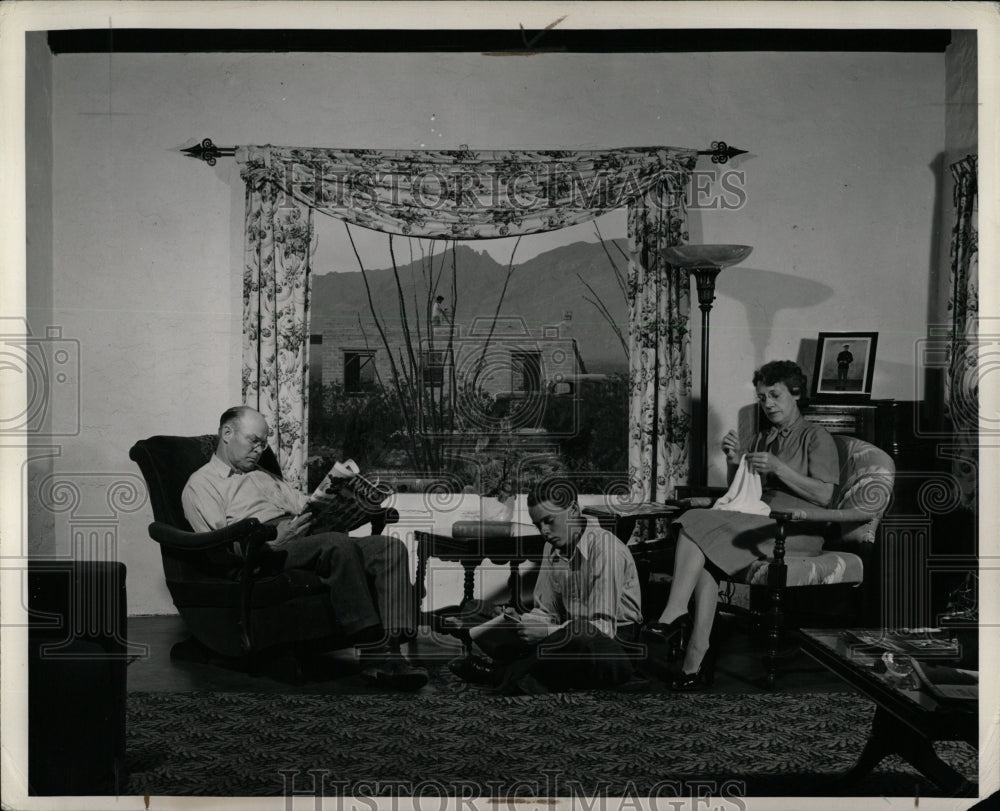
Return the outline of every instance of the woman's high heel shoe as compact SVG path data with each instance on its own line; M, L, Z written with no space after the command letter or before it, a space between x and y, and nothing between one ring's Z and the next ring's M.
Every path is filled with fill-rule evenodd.
M655 622L646 624L643 628L640 636L642 641L650 645L667 645L667 659L672 661L677 659L686 647L692 626L692 620L689 614L685 613L668 623Z
M693 692L702 690L711 686L714 681L714 675L716 652L715 646L710 646L704 655L697 671L693 673L687 673L682 670L670 683L671 690L678 692Z

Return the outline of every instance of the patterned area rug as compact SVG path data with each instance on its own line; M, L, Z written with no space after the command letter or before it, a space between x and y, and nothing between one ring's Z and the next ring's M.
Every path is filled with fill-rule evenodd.
M282 795L290 786L296 792L367 796L459 796L503 798L514 796L689 796L703 781L713 781L712 793L725 796L941 796L939 792L899 758L886 758L875 772L849 788L835 779L854 763L865 742L875 706L854 693L790 694L639 694L624 692L595 692L516 697L491 696L478 688L455 685L454 689L414 694L327 695L220 693L130 693L128 700L128 794L225 796ZM943 759L968 777L976 779L976 752L965 744L945 742L935 746Z

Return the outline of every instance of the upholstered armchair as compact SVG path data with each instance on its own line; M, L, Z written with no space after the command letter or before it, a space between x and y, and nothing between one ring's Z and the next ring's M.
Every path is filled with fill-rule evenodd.
M877 583L865 583L877 570L878 525L892 498L895 473L893 461L885 452L865 441L848 435L834 434L840 465L840 479L834 493L833 508L814 508L772 512L771 516L777 523L774 553L771 558L759 560L742 573L739 581L753 587L765 587L768 593L770 607L764 612L750 612L767 625L768 646L764 659L767 686L773 686L777 677L777 665L783 644L783 632L790 623L786 613L786 593L788 589L831 587L850 588L856 592L849 623L864 624L877 594ZM785 553L785 538L796 522L813 522L825 525L824 550L817 556L794 556ZM713 499L705 496L677 500L677 505L686 508L711 506ZM723 602L722 609L733 608Z
M254 668L260 653L281 651L328 650L347 645L332 613L326 585L314 573L301 570L282 571L283 554L272 551L265 543L277 536L275 528L250 518L216 531L195 533L184 517L180 494L190 475L209 460L215 449L216 435L192 437L155 436L137 442L130 450L130 458L137 463L146 481L155 520L149 527L150 537L159 544L167 585L177 610L199 646L218 656L239 660ZM385 524L399 520L396 511L379 508L367 514L358 514L345 531L371 521L373 534L380 534ZM268 447L257 464L280 477L277 461ZM191 643L177 643L171 655L191 659Z

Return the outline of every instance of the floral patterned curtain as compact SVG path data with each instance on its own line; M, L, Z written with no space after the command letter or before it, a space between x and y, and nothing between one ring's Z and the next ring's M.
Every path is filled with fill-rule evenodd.
M306 208L277 206L277 189L253 172L244 172L246 188L243 296L243 358L242 381L243 402L258 409L273 429L269 441L279 461L285 479L300 489L305 490L308 411L308 304L310 248L312 229L312 212Z
M682 191L664 182L629 208L628 233L630 256L628 275L629 325L629 474L633 500L661 501L674 496L674 486L688 482L691 423L691 385L689 315L690 305L690 275L663 262L662 249L683 242L686 238Z
M683 191L697 159L697 150L666 147L631 148L599 151L401 151L246 146L237 148L236 158L247 186L247 220L244 367L244 387L248 404L256 401L277 432L276 451L287 479L300 483L304 474L307 418L309 217L313 209L371 229L407 236L460 239L493 238L546 232L586 221L628 205L631 254L629 273L630 333L630 474L634 496L662 499L687 480L687 436L690 426L690 370L688 364L688 280L664 266L658 250L684 238Z
M953 472L959 481L963 505L974 510L976 506L978 459L978 296L977 157L971 155L949 166L955 182L954 197L956 220L952 233L950 253L951 261L950 279L952 287L947 307L952 314L950 355L945 388L945 413L951 425L957 447L954 451Z
M696 150L658 147L594 151L484 151L346 150L260 146L238 147L235 157L245 171L268 179L282 192L282 206L304 205L371 229L406 236L461 239L494 238L549 231L584 222L628 204L672 176L685 181L697 158Z

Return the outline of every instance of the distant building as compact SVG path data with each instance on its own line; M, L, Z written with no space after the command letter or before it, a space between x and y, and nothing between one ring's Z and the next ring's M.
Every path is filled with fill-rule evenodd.
M387 331L388 342L398 365L412 350L418 366L420 382L425 388L438 390L441 397L454 397L460 388L476 379L481 389L504 400L533 398L573 380L587 371L575 340L567 335L563 325L545 326L533 334L522 317L487 318L473 319L471 326L456 324L453 333L447 324L437 326L407 347L402 329ZM321 335L312 335L310 343L310 377L312 382L341 383L346 392L362 392L380 382L387 385L392 381L392 364L379 335L364 335L359 322L336 327Z

